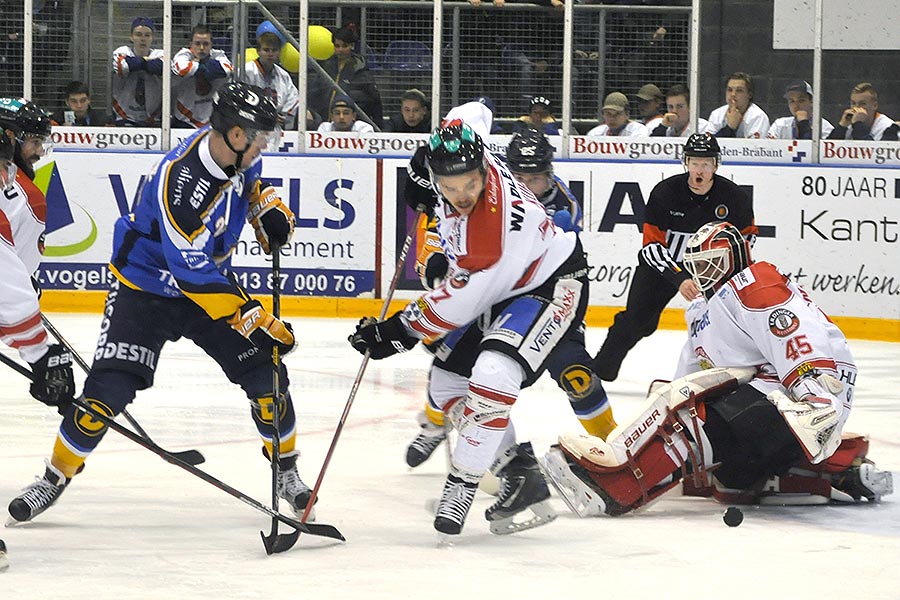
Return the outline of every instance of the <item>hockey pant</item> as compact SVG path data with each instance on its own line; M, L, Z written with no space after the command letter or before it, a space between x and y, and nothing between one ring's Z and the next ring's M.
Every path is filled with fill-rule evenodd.
M583 278L558 278L529 294L512 299L495 307L486 325L474 323L456 337L448 337L443 345L437 348L429 382L429 403L433 408L451 416L452 424L460 431L451 466L451 473L468 481L477 481L491 464L497 452L514 443L514 433L509 426L509 413L522 387L530 386L541 374L551 353L572 335L583 319L587 301L587 281Z
M134 398L136 391L152 387L159 356L164 344L184 337L192 341L217 362L229 380L242 388L251 402L252 418L269 453L275 436L272 424L273 370L271 347L257 347L230 327L224 320L213 320L195 303L185 298L165 298L128 288L114 281L107 297L100 334L91 371L84 385L83 399L101 413L111 417L120 414ZM99 443L108 428L71 404L63 417L54 447L52 463L68 477L72 477ZM286 368L281 364L279 380L281 402L279 411L280 449L282 457L295 454L296 428L294 406L287 391L289 382ZM183 382L186 404L190 404L190 382Z

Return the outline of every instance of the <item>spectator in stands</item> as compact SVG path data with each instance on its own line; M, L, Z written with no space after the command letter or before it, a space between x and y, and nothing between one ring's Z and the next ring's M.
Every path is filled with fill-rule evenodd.
M400 97L401 104L400 113L392 116L385 127L385 131L400 133L431 133L431 124L429 116L429 100L423 92L414 88L405 91Z
M324 133L333 132L347 132L370 133L374 131L372 125L364 121L357 119L357 112L354 104L352 100L349 96L342 94L337 94L332 102L331 107L329 112L331 120L321 123L317 130Z
M707 132L719 137L754 138L759 139L767 136L770 125L769 117L761 108L752 102L754 90L753 81L749 74L741 72L735 72L727 80L725 97L726 104L714 110L710 115L707 128L701 132Z
M559 135L560 131L560 124L556 121L551 112L551 101L544 96L533 96L530 102L530 109L529 114L521 116L512 126L512 133L517 133L528 128L536 129L547 135Z
M102 111L90 107L91 99L89 90L86 84L80 81L72 81L65 86L64 93L66 108L53 113L50 118L53 126L93 126L100 127L110 124L110 117Z
M373 76L367 67L365 59L354 51L358 38L354 28L348 26L333 32L332 39L335 48L334 55L320 64L332 81L323 82L319 80L311 84L314 91L310 96L315 104L314 109L321 114L325 113L339 93L335 84L351 97L359 109L380 129L383 124L383 110L381 96Z
M655 84L649 83L641 87L635 96L637 102L640 115L639 122L643 123L651 133L662 120L661 108L663 108L663 103L664 97L660 89Z
M667 111L662 117L661 122L651 131L650 136L687 137L696 132L690 120L690 92L686 85L677 84L668 89L666 96L666 105ZM702 131L708 127L708 120L698 117L698 129Z
M215 92L229 80L233 72L233 66L224 51L212 47L212 34L208 26L201 24L193 27L189 47L182 48L174 57L171 65L174 76L173 85L175 100L172 123L173 127L190 128L200 128L207 124L211 116Z
M256 30L256 45L258 57L254 61L247 63L242 80L263 89L266 94L276 106L281 121L285 129L297 129L296 119L299 101L299 94L290 74L280 64L282 47L286 40L282 33L269 21L263 21Z
M878 94L872 84L867 82L863 82L856 85L851 92L850 99L850 107L843 111L839 123L827 137L829 139L843 139L885 141L898 141L898 132L900 128L892 119L878 112Z
M813 91L811 85L803 80L795 80L788 84L785 91L784 97L788 102L788 107L792 116L779 118L772 123L768 133L769 139L812 139L812 98ZM820 136L825 139L833 130L831 123L823 118L821 122Z
M606 96L601 112L603 123L592 129L586 134L590 136L615 136L648 137L649 133L646 127L642 124L629 119L629 108L627 96L620 92L613 92Z
M132 21L130 39L132 46L124 45L114 51L112 57L112 108L117 126L155 126L161 114L162 98L162 89L161 78L163 66L163 50L151 48L155 27L152 19L140 16Z

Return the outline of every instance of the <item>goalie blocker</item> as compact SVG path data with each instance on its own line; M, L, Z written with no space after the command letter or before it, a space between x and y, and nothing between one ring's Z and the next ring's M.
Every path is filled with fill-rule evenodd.
M816 414L823 409L810 403L765 396L747 384L755 374L754 368L715 368L694 373L656 389L649 395L646 407L635 420L614 430L606 441L589 435L564 434L542 461L545 472L571 510L581 516L620 515L649 505L684 479L697 489L715 487L714 497L725 503L800 504L839 502L876 501L893 491L891 472L880 472L866 457L869 442L861 436L846 436L835 444L837 450L813 464L807 457L816 454L803 444L816 437L816 424L821 423L831 434L828 416ZM805 411L820 418L796 418ZM790 412L785 411L784 400L791 402Z

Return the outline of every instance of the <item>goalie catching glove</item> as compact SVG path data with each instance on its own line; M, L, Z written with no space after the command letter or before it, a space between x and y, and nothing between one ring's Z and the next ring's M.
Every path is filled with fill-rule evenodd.
M31 364L33 376L33 381L30 387L30 393L33 397L46 405L56 407L61 415L74 398L75 386L72 364L72 355L68 348L58 344L52 344L42 358Z
M250 195L250 201L247 220L253 227L257 239L266 254L271 254L271 246L283 246L289 242L293 234L295 218L292 212L282 201L272 186L261 189L261 184L258 180L255 191Z
M295 343L295 339L289 324L276 318L265 310L257 300L251 300L242 306L227 322L231 327L258 347L266 345L265 340L258 337L264 333L279 344L282 353L286 354L292 350Z
M363 355L368 351L371 358L377 360L410 350L420 341L410 334L401 317L402 312L397 312L392 317L380 323L373 317L361 318L354 333L347 339L355 349Z

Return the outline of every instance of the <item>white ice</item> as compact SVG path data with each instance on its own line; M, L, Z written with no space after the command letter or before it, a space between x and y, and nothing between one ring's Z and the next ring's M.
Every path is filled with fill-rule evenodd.
M536 598L900 598L900 497L869 506L746 509L743 525L727 528L721 518L724 507L706 499L667 497L642 514L618 518L578 519L557 497L552 500L561 517L547 526L509 536L492 536L482 513L493 499L480 493L457 543L441 549L424 504L439 495L447 469L443 448L415 471L404 463L405 446L418 431L413 417L422 406L429 357L419 349L400 357L370 363L321 488L317 519L340 528L348 542L338 543L305 535L289 552L267 558L258 533L270 527L269 518L111 431L55 506L25 526L0 530L9 550L11 569L0 574L0 599L336 598L434 600L449 598L529 599ZM265 504L269 503L270 473L241 391L227 382L214 363L186 341L164 349L154 389L140 393L130 411L157 442L170 449L199 448L208 460L202 468ZM314 484L361 360L345 341L353 321L293 319L301 345L287 357L299 419L302 477ZM848 430L870 435L870 456L881 468L900 471L900 344L851 341L860 373ZM43 470L58 424L58 416L29 398L24 379L0 365L0 499L4 504ZM619 380L606 386L620 423L635 412L651 379L670 377L684 333L661 331L638 345L626 360ZM562 431L580 429L562 394L547 377L523 394L512 412L520 440L531 439L541 455ZM100 323L97 316L50 315L53 323L89 359ZM588 347L594 351L603 340L604 329L589 330Z

